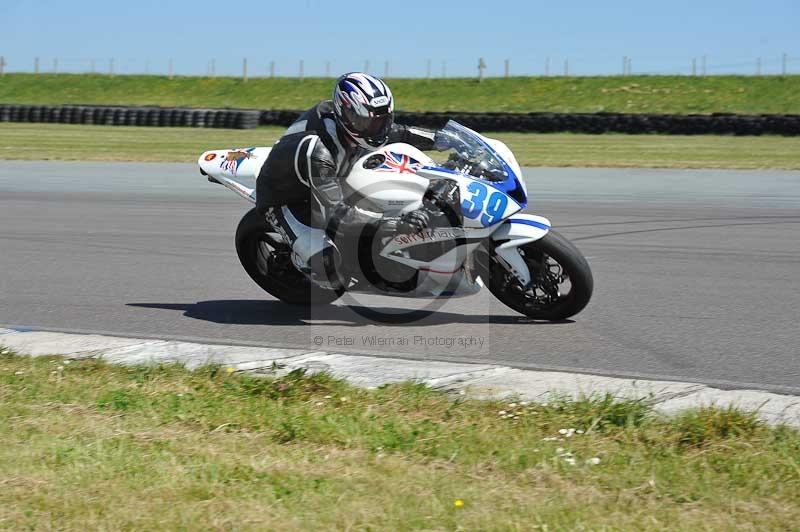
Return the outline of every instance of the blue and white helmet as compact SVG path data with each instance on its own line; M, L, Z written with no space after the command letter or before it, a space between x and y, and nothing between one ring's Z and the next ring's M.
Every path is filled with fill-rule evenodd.
M336 120L340 127L359 145L367 149L373 149L383 146L387 141L394 119L394 102L392 94L388 87L382 80L365 73L354 72L343 75L337 81L333 93L333 100Z

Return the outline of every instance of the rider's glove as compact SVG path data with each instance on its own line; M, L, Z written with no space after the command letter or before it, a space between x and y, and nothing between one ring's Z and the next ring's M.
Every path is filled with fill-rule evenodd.
M399 234L416 234L427 228L429 223L429 215L427 209L420 209L405 214L401 217L397 224L396 232Z
M444 210L449 206L459 203L459 187L457 183L448 179L434 180L429 186L424 195L424 200L436 208Z
M463 222L461 210L460 188L457 182L447 179L433 181L426 192L423 201L434 216L444 216L451 226L461 226Z

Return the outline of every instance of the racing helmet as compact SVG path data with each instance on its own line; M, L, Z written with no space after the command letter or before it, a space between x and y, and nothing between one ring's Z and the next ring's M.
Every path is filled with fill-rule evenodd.
M343 75L337 80L333 93L334 112L337 123L354 142L364 148L369 149L379 148L385 144L394 121L394 101L391 91L383 81L366 73L353 72Z

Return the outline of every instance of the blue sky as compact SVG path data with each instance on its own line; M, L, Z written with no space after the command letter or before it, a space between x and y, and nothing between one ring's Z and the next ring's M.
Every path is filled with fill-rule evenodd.
M542 74L549 56L552 73L561 72L567 59L571 74L618 73L622 68L622 56L631 56L634 72L689 73L693 57L708 56L709 73L735 72L755 73L757 58L762 57L764 73L780 71L782 53L789 53L789 69L800 74L800 0L738 0L602 1L567 0L546 2L513 0L442 2L415 0L387 3L316 0L285 0L278 2L155 0L108 1L88 0L0 0L0 55L5 55L9 70L32 71L35 57L40 57L42 71L53 69L53 58L59 58L59 70L86 71L94 58L97 70L105 70L113 56L116 72L166 72L171 57L177 74L205 74L213 57L218 75L241 73L242 59L247 56L251 75L264 75L274 60L277 75L296 75L302 58L306 75L323 75L328 61L332 73L363 68L368 59L372 73L383 74L386 60L393 76L425 76L429 58L434 76L441 74L443 60L449 75L474 75L478 57L485 57L488 75L502 75L504 59L510 60L512 74Z

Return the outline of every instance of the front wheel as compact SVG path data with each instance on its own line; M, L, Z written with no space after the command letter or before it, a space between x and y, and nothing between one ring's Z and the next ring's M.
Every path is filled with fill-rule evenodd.
M253 208L241 219L236 232L236 250L241 263L248 274L260 287L273 296L286 303L306 306L327 304L336 300L340 296L336 291L324 289L315 284L295 268L291 260L291 249L280 238L277 234L269 233L267 221Z
M579 313L589 303L593 290L593 278L589 265L579 250L567 238L552 230L541 239L521 246L518 249L529 269L531 280L528 286L522 287L498 261L496 256L492 262L489 287L492 294L509 307L533 319L552 321L564 320Z

